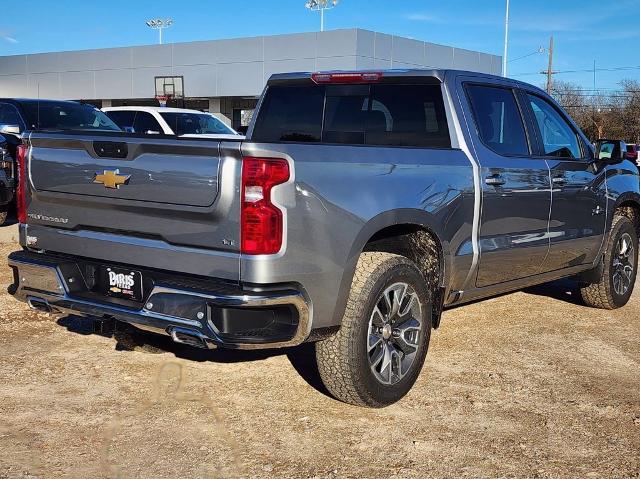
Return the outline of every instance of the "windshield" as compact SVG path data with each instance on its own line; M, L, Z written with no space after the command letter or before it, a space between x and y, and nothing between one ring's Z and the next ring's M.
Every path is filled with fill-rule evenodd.
M93 131L122 131L119 127L100 110L90 105L71 102L39 101L27 102L21 104L26 116L27 129L34 130L75 130L84 131L88 130Z
M161 112L160 114L177 136L199 134L228 134L233 135L237 133L217 118L210 114L204 113L172 112Z

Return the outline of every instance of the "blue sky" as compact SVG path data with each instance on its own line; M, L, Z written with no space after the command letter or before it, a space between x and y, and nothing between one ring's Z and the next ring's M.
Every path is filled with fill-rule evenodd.
M157 42L157 33L144 26L145 19L171 16L176 24L166 32L166 40L173 42L319 30L319 16L304 9L305 0L252 1L206 0L147 0L67 1L31 0L27 2L5 2L0 23L0 55L147 44ZM640 0L612 0L605 2L594 0L511 0L511 28L509 57L513 59L526 55L547 44L551 33L556 37L555 70L589 70L595 60L598 68L639 67L623 71L597 72L597 88L615 88L622 78L640 79ZM411 0L342 0L337 8L326 15L327 29L357 27L501 55L503 46L504 0L461 0L457 1ZM542 74L522 75L546 69L547 55L537 54L509 63L510 75L538 85L543 82ZM593 73L557 74L558 79L577 83L586 88L593 88Z

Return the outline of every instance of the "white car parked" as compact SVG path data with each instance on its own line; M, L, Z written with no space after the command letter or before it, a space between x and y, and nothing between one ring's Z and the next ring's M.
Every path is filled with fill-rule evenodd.
M191 137L219 139L241 139L245 138L212 114L196 110L162 107L125 106L123 107L110 107L102 109L112 121L116 123L122 130L132 133L157 134L175 135L182 137Z

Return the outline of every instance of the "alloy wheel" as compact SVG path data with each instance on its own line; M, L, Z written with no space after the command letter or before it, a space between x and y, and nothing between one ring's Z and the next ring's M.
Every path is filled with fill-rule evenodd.
M628 233L624 233L617 242L613 260L613 273L612 280L614 289L617 295L624 296L632 285L635 262L635 251L632 239Z
M386 385L393 385L400 381L409 371L415 360L419 345L423 327L422 308L417 293L408 283L395 283L384 290L375 305L369 321L368 336L368 356L371 369L378 381Z

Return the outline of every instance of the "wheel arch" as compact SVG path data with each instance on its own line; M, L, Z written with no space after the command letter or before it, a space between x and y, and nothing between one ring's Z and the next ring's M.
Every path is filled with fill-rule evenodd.
M334 324L340 324L346 305L357 262L361 253L365 251L381 251L399 254L407 257L416 263L418 267L428 279L429 265L421 264L419 255L428 253L430 246L420 240L420 235L425 234L432 240L438 257L437 264L437 279L432 285L438 293L438 297L434 298L434 310L437 310L437 315L434 319L434 325L438 325L442 306L442 302L445 296L444 285L448 284L448 278L450 273L449 260L449 242L445 240L436 218L424 210L412 209L398 209L379 214L367 222L361 229L353 243L346 262L340 286L334 317ZM411 236L411 244L399 243L396 239ZM426 248L421 251L421 244Z
M613 218L616 213L626 216L634 223L636 231L640 238L640 194L633 192L628 192L621 195L617 198L612 211L611 218L609 219L608 228L610 231Z

